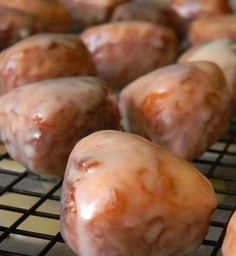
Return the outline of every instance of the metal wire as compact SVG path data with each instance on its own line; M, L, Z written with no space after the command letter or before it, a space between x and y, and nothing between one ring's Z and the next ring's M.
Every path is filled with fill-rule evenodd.
M22 224L31 217L40 218L43 224L45 220L59 221L59 213L56 213L39 209L43 204L49 200L53 203L59 203L60 197L60 192L56 193L60 188L62 184L61 180L54 181L50 182L50 188L46 188L46 192L29 188L23 184L33 183L37 184L48 180L37 177L26 171L19 172L7 167L2 167L1 163L6 163L3 161L11 161L7 153L3 153L0 157L0 198L11 194L24 197L34 198L35 203L28 207L22 207L18 205L10 205L6 203L0 203L0 210L9 213L13 213L18 216L9 225L5 225L0 212L0 256L31 256L36 255L40 256L49 255L54 249L56 245L65 245L61 237L59 231L54 234L45 233L37 230L29 230L26 228L22 228ZM216 212L212 220L209 234L203 242L202 247L199 252L194 253L196 256L200 255L213 256L219 255L226 229L227 224L233 212L236 208L236 122L233 121L228 133L225 138L220 140L201 157L193 162L206 176L212 183L218 198L218 206ZM10 238L18 235L22 239L32 238L43 242L41 246L35 253L27 253L27 249L22 254L22 248L18 253L17 248L6 246ZM8 182L1 184L2 175L10 181Z

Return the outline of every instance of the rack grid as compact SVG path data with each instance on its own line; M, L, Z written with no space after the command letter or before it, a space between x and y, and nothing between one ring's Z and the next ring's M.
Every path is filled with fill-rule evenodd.
M38 176L30 172L9 157L3 145L0 145L0 256L53 256L57 255L70 256L74 255L66 245L61 237L59 230L59 213L60 191L62 183L62 179L50 179ZM201 248L190 256L217 256L221 255L221 247L224 237L227 224L232 214L236 208L236 120L233 120L228 133L199 158L193 162L203 174L210 180L214 187L217 197L218 203L218 207L213 215L209 232L202 244Z

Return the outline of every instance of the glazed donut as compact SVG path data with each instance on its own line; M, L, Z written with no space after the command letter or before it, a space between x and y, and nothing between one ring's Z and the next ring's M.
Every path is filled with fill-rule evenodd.
M232 98L233 106L234 110L236 110L236 41L229 39L220 39L206 44L194 46L181 55L178 61L181 63L183 62L202 61L210 61L216 63L222 70L225 76L229 90L231 98Z
M181 25L182 27L182 22L179 16L170 8L160 3L154 2L148 1L150 2L144 1L142 2L130 2L119 5L116 7L111 17L111 22L117 21L134 20L151 22L158 25L159 24L165 25L170 27L176 32L178 36L181 36L182 30Z
M177 155L187 160L191 160L201 154L221 136L225 132L229 125L231 116L231 103L224 76L221 70L216 64L209 62L191 62L187 63L171 65L157 70L138 79L122 90L120 97L120 107L123 118L123 124L126 131L132 132L142 136L150 140L155 143L162 145Z
M117 106L105 86L104 82L94 78L72 77L74 78L64 78L39 82L18 88L0 97L0 139L5 145L11 157L19 162L28 169L39 174L63 175L70 152L76 143L83 137L94 131L102 129L119 129L119 114Z
M62 77L82 75L94 75L95 71L90 54L78 36L74 35L60 34L38 34L21 41L13 46L8 48L1 53L0 54L0 94L3 94L17 87L33 82Z
M43 21L47 31L50 32L66 32L70 30L75 24L75 22L68 11L63 5L59 3L59 0L8 0L10 1L4 0L0 0L0 6L18 9L19 10L27 12L27 13L35 15Z
M176 0L171 0L171 7L182 17L188 21L191 21L197 18L204 16L213 16L223 14L228 14L232 12L230 5L228 0Z
M168 22L164 12L163 9L161 9L159 5L151 2L129 2L120 5L116 7L111 17L111 21L137 20L146 21L152 22L156 24L161 24L166 25Z
M200 18L193 22L191 26L190 26L188 38L189 38L190 43L195 45L197 44L201 44L220 39L228 38L229 39L236 39L236 16L234 15L220 15L222 16L206 17Z
M216 200L212 186L206 178L190 164L168 152L164 149L138 136L118 131L100 131L92 134L81 140L74 148L69 158L63 184L61 202L61 232L64 239L77 255L84 256L106 256L117 255L128 256L132 255L147 256L168 256L172 255L183 256L197 249L208 232L209 220L212 213L216 206Z
M35 16L25 12L19 10L8 8L0 7L0 49L3 49L25 38L37 33L42 32L45 30L44 26L40 19L39 19Z
M97 24L102 23L108 20L111 14L113 9L120 4L124 2L131 1L129 0L60 0L68 9L76 20L78 21L80 27L83 28L93 25Z
M229 224L228 225L226 235L223 243L222 250L223 256L235 256L236 254L236 212L235 212L230 220Z
M154 69L168 64L174 61L177 53L178 45L177 39L175 33L170 28L159 25L158 26L148 22L130 21L124 21L122 22L116 22L108 24L100 25L89 28L82 33L81 37L91 54L92 54L98 76L107 81L117 89L123 87L133 80L146 73Z

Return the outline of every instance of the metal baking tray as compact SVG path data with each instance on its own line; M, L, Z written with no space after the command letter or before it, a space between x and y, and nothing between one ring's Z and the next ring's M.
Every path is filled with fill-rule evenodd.
M63 241L60 235L59 228L59 211L60 193L62 182L60 179L51 179L43 178L29 172L18 163L12 160L7 153L3 145L0 145L0 256L56 256L60 255L67 256L73 256L74 254ZM226 227L230 217L236 208L236 120L233 120L228 133L199 158L193 162L198 168L213 184L218 200L218 207L213 215L209 232L202 244L201 248L190 256L217 256L221 255L221 247L225 232Z

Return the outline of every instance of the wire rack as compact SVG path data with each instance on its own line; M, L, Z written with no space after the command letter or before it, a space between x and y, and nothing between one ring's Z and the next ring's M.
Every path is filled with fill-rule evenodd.
M69 256L74 255L66 245L60 235L59 228L59 211L60 191L63 180L49 180L45 178L39 177L25 170L21 165L10 159L3 145L0 145L0 256L41 256L45 255L52 256L58 255ZM194 163L212 183L216 192L218 201L218 206L212 218L209 233L205 239L200 249L190 256L210 256L221 255L220 251L226 228L229 219L236 207L236 121L233 120L227 135L216 143L202 156L194 161Z

